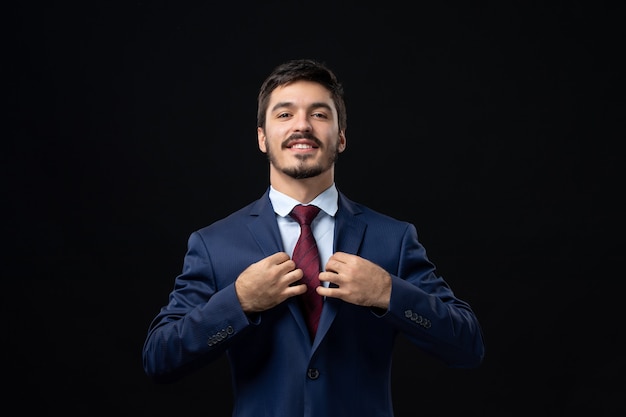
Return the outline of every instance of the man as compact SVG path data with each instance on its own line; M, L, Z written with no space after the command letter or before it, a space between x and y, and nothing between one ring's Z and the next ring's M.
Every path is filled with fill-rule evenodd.
M342 87L331 70L319 62L305 59L290 61L278 66L262 84L258 99L258 147L269 159L270 185L261 198L229 216L190 234L182 272L176 279L168 302L151 323L143 351L144 370L157 381L174 381L227 353L231 367L234 398L233 416L322 416L393 416L390 373L394 341L400 332L419 348L451 367L475 368L483 361L484 347L480 325L468 303L457 298L429 260L412 224L393 219L352 201L338 191L334 181L334 166L339 154L346 149L346 112ZM303 282L304 270L291 258L302 228L290 214L296 205L315 206L321 208L311 226L321 261L313 278L320 280L308 290L323 306L316 325L307 328L308 309L303 308L307 284Z

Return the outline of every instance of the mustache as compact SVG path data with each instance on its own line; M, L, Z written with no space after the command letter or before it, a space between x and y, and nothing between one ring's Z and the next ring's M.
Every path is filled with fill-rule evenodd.
M322 144L320 140L311 133L309 132L297 132L299 133L294 133L289 136L282 144L283 147L287 147L290 142L294 140L301 139L307 139L315 142L319 148Z

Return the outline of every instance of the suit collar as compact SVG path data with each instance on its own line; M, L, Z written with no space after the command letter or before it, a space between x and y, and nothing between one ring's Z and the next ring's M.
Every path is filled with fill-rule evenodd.
M360 218L362 211L360 206L349 199L339 191L338 196L338 209L335 218L334 251L339 251L356 254L364 236L366 225ZM276 252L284 250L273 207L269 197L269 186L265 193L256 201L252 204L249 212L250 220L248 227L255 239L259 244L266 256Z
M327 214L334 217L338 208L338 192L334 183L332 185L320 194L308 204L311 204L317 206ZM285 217L290 213L295 205L302 204L300 201L294 199L270 186L269 195L273 208L278 215Z

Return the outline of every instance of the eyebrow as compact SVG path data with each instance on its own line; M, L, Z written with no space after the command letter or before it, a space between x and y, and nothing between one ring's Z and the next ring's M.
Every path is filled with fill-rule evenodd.
M283 101L285 102L279 102L274 105L271 110L271 111L275 111L276 109L283 108L289 108L294 106L293 102ZM324 108L330 111L332 111L330 105L324 102L314 102L308 107L311 108Z

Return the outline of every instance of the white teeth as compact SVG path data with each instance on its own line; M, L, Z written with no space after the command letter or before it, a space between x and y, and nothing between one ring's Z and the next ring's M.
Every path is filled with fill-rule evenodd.
M301 149L308 149L312 148L312 146L304 144L296 144L292 146L292 148Z

